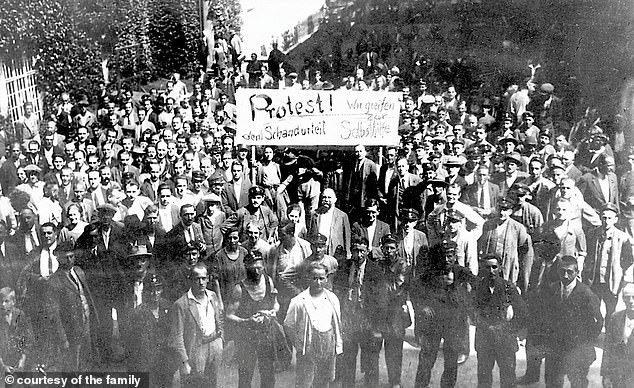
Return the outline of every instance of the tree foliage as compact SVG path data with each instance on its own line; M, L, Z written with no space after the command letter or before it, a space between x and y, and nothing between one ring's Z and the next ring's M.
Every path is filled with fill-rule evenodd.
M209 10L208 19L213 20L214 31L215 35L224 37L225 39L229 39L232 34L239 34L241 29L242 23L240 16L241 8L239 0L209 0Z
M200 31L200 20L198 16L198 2L194 0L155 0L149 3L149 15L148 32L155 72L157 75L166 76L173 72L179 72L186 75L195 73L198 67L199 58L202 48L202 35Z

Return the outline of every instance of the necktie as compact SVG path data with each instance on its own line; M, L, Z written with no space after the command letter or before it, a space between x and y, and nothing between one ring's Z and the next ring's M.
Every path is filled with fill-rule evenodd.
M485 203L484 190L485 190L484 186L482 186L480 191L479 202L478 207L481 208L485 208Z
M47 253L48 261L47 266L48 264L48 270L49 274L52 274L53 272L53 264L52 257L51 253L50 248L47 248Z

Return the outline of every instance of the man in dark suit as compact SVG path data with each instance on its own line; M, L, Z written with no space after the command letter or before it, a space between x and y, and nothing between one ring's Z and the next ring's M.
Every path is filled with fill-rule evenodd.
M248 178L244 176L243 172L244 166L238 161L234 161L231 166L232 181L226 183L221 195L223 208L225 212L231 214L235 212L240 208L248 204L248 192L252 184Z
M596 358L594 343L601 331L603 324L603 319L600 309L600 301L587 285L581 283L577 279L579 273L577 259L571 256L564 256L559 259L558 270L560 281L552 284L545 290L543 301L545 305L544 312L545 327L548 333L550 349L546 356L545 378L547 387L563 387L565 375L567 375L572 387L588 387L587 375L590 366Z
M397 235L398 242L397 247L398 256L406 262L408 266L412 268L411 274L408 274L408 282L410 277L415 278L422 269L422 267L426 264L429 248L428 240L426 234L414 228L421 217L417 210L409 208L401 209L401 216L399 226L399 232Z
M176 260L175 254L182 252L187 245L191 243L201 247L204 252L206 248L204 237L200 225L195 222L196 211L193 205L189 204L181 205L180 214L181 221L171 230L165 236L165 238L155 249L159 255L158 264L163 265Z
M155 203L157 203L159 198L158 195L159 186L161 185L160 172L160 164L155 160L149 164L150 170L149 177L141 184L140 191L143 196L147 197Z
M351 236L359 236L367 239L369 243L368 246L373 255L380 255L380 242L383 236L390 233L390 229L387 224L377 219L378 213L378 201L373 198L365 200L364 207L364 214L360 221L354 223L351 229Z
M613 157L602 156L594 163L597 163L596 167L590 172L583 175L576 184L583 195L584 199L589 205L595 209L602 209L609 203L614 205L620 211L620 205L618 187L618 180L614 172L615 163Z
M91 328L99 327L99 319L91 292L82 269L74 265L76 251L73 247L73 242L68 241L62 243L56 247L55 251L60 269L51 276L46 297L51 313L50 319L52 322L55 335L56 344L61 349L62 361L62 371L80 371L87 370L88 364L91 359L97 359L96 349L93 349L91 339Z
M500 187L494 183L489 182L489 178L491 177L490 172L488 167L484 165L480 165L475 173L475 182L467 186L462 193L461 201L472 207L481 217L486 218L494 211L497 205L497 201L500 194Z
M56 354L55 350L57 345L55 329L48 317L48 312L51 306L46 297L50 278L57 270L59 266L55 253L57 234L55 226L51 223L46 223L40 226L41 245L30 252L27 256L27 264L22 271L17 282L17 296L18 304L30 318L33 323L35 344L34 350L35 362L49 366L55 363Z
M587 255L585 259L582 278L584 283L590 286L592 290L606 305L606 321L616 309L618 293L625 280L624 275L634 262L632 242L628 234L616 228L619 212L613 204L607 204L601 212L602 226L593 230L588 233L588 244Z
M393 230L395 230L401 217L400 210L404 208L415 208L421 205L416 203L420 195L420 188L421 180L419 176L408 172L409 165L407 159L403 157L396 162L396 172L398 173L393 175L386 194L387 203L383 217Z
M379 169L378 186L378 199L381 205L381 214L384 215L384 210L383 210L387 203L387 198L390 182L396 174L396 166L398 150L396 147L388 147L386 154L386 159Z
M350 214L361 209L366 199L378 197L378 175L379 173L377 165L371 160L366 157L367 151L363 145L357 145L354 150L356 157L352 165L352 169L345 171L344 181L347 185L345 191L345 199L344 203L347 205L344 209L350 211Z
M187 379L192 375L205 376L210 387L216 388L223 349L223 342L222 338L223 328L222 309L216 293L207 289L209 280L207 266L199 262L193 268L190 275L191 287L188 292L176 301L170 311L170 317L171 327L168 339L168 347L174 352L180 367L181 378Z
M11 146L11 153L7 158L0 168L0 184L3 194L6 196L18 185L20 181L17 174L17 168L26 166L24 160L19 158L22 152L20 143L14 142Z
M500 371L500 386L505 388L514 386L515 381L516 353L518 349L517 336L517 330L522 326L527 315L527 306L518 293L516 286L500 277L501 259L497 254L486 254L481 258L479 274L481 278L475 287L475 321L476 325L475 346L477 353L477 361L478 387L492 387L492 371L496 361Z
M314 212L310 215L310 219L308 227L308 235L312 235L320 233L327 237L326 254L335 256L338 247L342 247L346 259L350 259L350 253L351 230L348 215L334 206L337 201L336 195L333 189L328 188L323 191L321 201L321 206ZM336 257L338 260L343 258Z
M41 237L40 228L37 222L37 217L31 208L25 208L20 211L19 220L19 227L13 236L10 237L10 241L15 245L22 256L24 256L39 246L41 242Z
M606 330L606 339L605 343L601 369L601 373L604 387L623 388L634 386L634 365L631 363L634 358L634 337L632 336L634 327L634 284L630 283L622 289L622 298L626 309L615 313L609 319Z
M512 187L514 183L519 182L528 177L528 174L524 172L519 170L523 163L522 157L517 153L511 153L504 156L505 170L504 174L499 177L495 182L499 187L501 196L506 196L508 190Z
M138 227L134 232L134 237L131 241L136 241L136 245L145 245L150 252L154 252L156 247L165 239L166 232L159 222L159 211L157 205L149 205L144 211L144 217Z
M8 239L8 229L4 220L0 220L0 285L10 287L15 289L17 280L21 270L23 269L26 264L23 253L19 251L16 245Z
M27 146L25 161L26 165L32 164L38 166L45 174L47 171L49 166L47 161L43 153L40 149L40 143L36 140L30 140Z

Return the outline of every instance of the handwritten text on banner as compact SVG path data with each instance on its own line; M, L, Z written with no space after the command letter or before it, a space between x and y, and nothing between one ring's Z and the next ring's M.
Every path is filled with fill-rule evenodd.
M371 145L398 145L398 124L400 105L398 93L378 92L364 92L297 90L240 89L235 93L238 112L236 143L259 145L354 145L358 144Z

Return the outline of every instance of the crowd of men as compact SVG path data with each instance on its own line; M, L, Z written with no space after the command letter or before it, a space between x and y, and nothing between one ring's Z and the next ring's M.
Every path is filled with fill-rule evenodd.
M477 385L491 387L494 364L498 364L501 387L538 382L543 358L548 387L562 387L566 376L573 387L584 387L600 333L606 326L601 373L605 386L626 387L634 384L632 244L634 221L634 153L605 135L595 120L576 127L578 143L568 144L570 126L562 125L562 104L551 84L524 80L498 103L487 101L476 107L452 85L429 91L424 78L409 87L395 67L383 75L372 50L357 55L354 76L344 78L341 88L362 92L387 91L402 94L401 145L369 150L360 143L353 152L257 147L257 161L243 145L235 144L235 90L238 86L229 62L216 75L194 83L191 93L176 73L162 93L156 89L136 100L130 90L103 89L99 96L61 94L58 111L41 121L29 102L4 148L0 177L0 293L3 317L0 323L0 365L5 373L23 370L68 371L96 370L124 364L128 371L149 371L153 386L171 386L173 381L190 386L216 386L222 372L223 348L232 341L240 388L250 386L257 363L262 387L274 387L278 370L288 368L294 350L297 387L355 386L358 356L365 387L379 387L379 353L384 349L390 387L400 386L405 329L414 323L415 343L420 349L415 387L428 387L442 339L444 365L440 386L455 387L458 367L469 356L469 325L476 326ZM254 57L247 67L250 87L336 89L317 69L287 73L284 55L275 48L265 66ZM527 371L516 379L517 338L526 338ZM626 310L614 312L621 295Z

